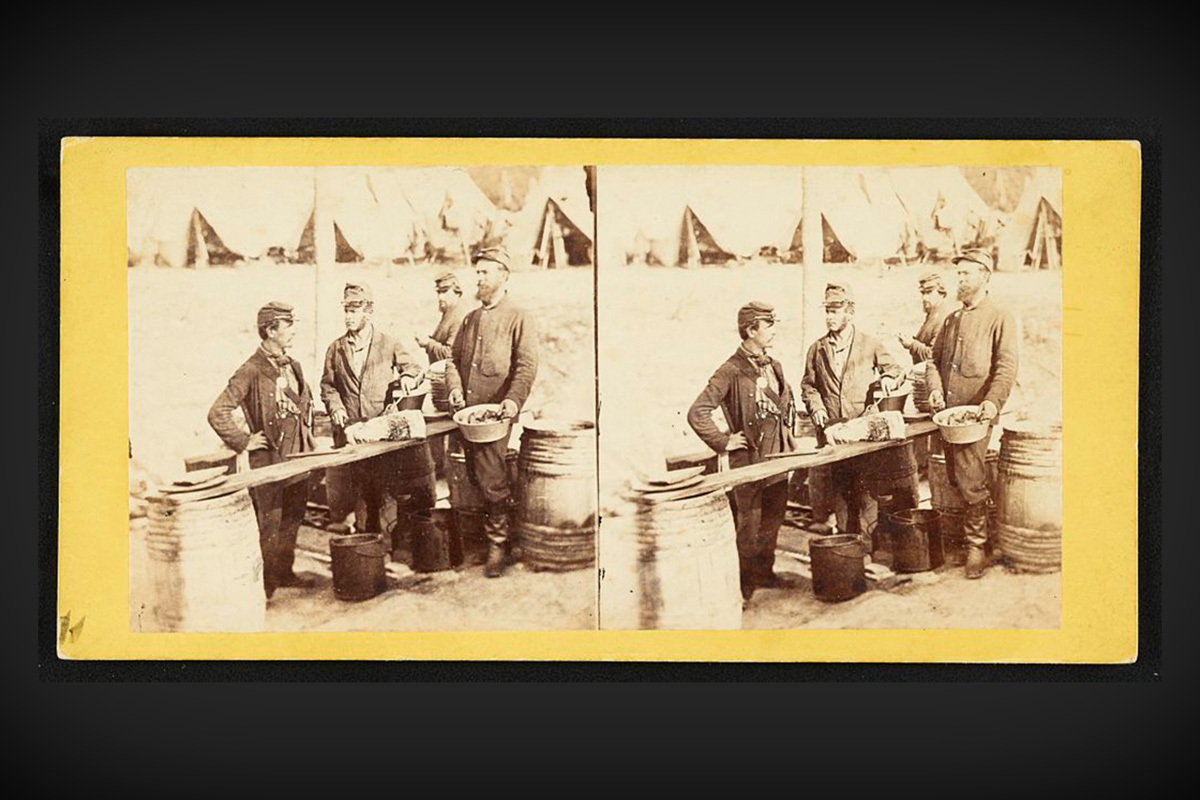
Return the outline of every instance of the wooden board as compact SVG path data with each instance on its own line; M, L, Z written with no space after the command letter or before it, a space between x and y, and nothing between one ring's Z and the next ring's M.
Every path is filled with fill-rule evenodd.
M183 496L166 496L169 502L179 503L208 499L260 485L284 480L329 467L341 466L416 446L430 439L456 431L458 426L451 420L441 420L426 423L426 438L399 442L364 443L345 447L327 454L307 458L291 459L264 467L232 475L225 483L207 490L190 492Z
M901 445L915 438L936 432L937 426L931 421L906 424L906 435L904 439L881 442L852 443L826 446L814 455L800 455L774 459L704 476L703 480L694 486L683 489L642 496L642 501L656 503L696 496L717 490L726 490L738 485L772 477L799 469L805 469L838 462Z

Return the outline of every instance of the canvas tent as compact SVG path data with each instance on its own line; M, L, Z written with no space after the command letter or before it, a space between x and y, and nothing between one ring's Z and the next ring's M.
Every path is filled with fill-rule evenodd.
M729 167L660 167L604 167L600 182L606 206L621 210L604 219L600 228L608 247L622 254L624 262L642 262L653 265L686 266L721 264L755 255L764 248L787 249L800 209L800 172L795 168L747 166Z
M989 224L994 214L957 167L900 167L887 170L897 198L926 252L945 258L964 248L981 244L989 237Z
M312 208L314 172L311 168L140 168L127 171L128 247L132 264L152 264L177 267L201 267L213 264L228 264L264 256L273 248L289 247L297 241Z
M838 263L905 259L917 255L913 246L915 235L904 208L896 196L887 173L880 169L810 168L809 185L822 216L823 262ZM792 235L789 249L797 258L802 257L801 223L797 222Z
M506 246L519 268L528 265L544 268L556 268L591 265L593 258L593 218L586 191L584 171L577 167L562 168L548 167L543 169L541 176L530 183L524 207L512 217L505 238Z
M327 203L328 218L332 220L336 262L361 262L414 261L424 256L426 225L415 205L405 192L396 170L386 169L339 168L319 169L317 202ZM297 246L298 260L311 263L313 258L315 214L310 201L310 212Z
M1061 174L1057 169L1038 168L1027 183L1018 207L1006 221L996 243L998 252L997 269L1004 271L1016 271L1024 269L1060 269L1062 240L1061 191Z

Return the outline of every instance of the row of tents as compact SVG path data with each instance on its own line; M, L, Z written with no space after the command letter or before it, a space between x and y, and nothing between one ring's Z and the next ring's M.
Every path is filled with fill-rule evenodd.
M529 182L520 209L499 208L463 168L216 167L212 168L139 168L127 172L128 245L129 265L192 267L235 264L250 260L269 259L279 262L314 263L318 242L331 232L316 230L318 218L332 226L331 240L336 262L464 263L475 248L504 244L520 266L551 268L590 265L594 255L592 214L582 168L540 168Z
M866 168L811 168L807 180L821 215L824 263L870 262L897 263L946 260L966 248L981 247L992 250L999 268L1006 270L1061 268L1061 176L1057 169L1023 169L1024 189L1015 210L1004 210L987 204L958 167ZM623 254L625 262L670 266L716 265L755 257L798 262L803 256L800 224L804 205L800 168L743 166L691 167L606 167L601 171L602 246Z

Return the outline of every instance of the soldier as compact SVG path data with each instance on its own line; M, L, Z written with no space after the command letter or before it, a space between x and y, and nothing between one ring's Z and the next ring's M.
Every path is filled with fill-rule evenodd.
M228 447L238 452L247 451L251 469L283 461L288 455L315 449L312 434L312 395L298 362L288 356L287 351L295 335L295 317L292 306L272 301L257 311L257 327L261 342L257 350L231 377L226 388L213 403L207 418L211 427ZM253 487L250 491L258 522L263 562L264 588L268 599L279 586L312 586L311 579L301 578L294 573L294 548L307 503L308 475ZM241 407L249 432L242 430L232 417L233 409Z
M461 326L464 318L470 309L468 303L462 299L462 291L458 279L453 272L446 272L434 278L439 312L443 315L430 337L415 335L415 340L426 352L431 363L451 358L453 345Z
M366 284L346 283L342 300L347 332L329 345L325 357L320 393L332 421L335 447L346 445L345 428L350 424L379 416L384 410L389 385L393 380L393 369L399 372L400 388L407 392L415 388L421 368L398 342L374 327L372 320L374 307L372 290ZM388 493L397 498L407 494L412 508L431 508L436 500L432 455L426 441L393 453L344 467L328 469L329 484L333 489L330 503L334 518L342 519L356 505L365 512L357 522L360 529L371 532L382 532L383 524L380 513Z
M828 333L812 344L808 350L802 388L803 399L815 425L822 430L832 422L848 420L862 415L872 400L872 394L876 386L891 392L900 380L902 370L880 342L853 325L855 307L853 295L848 285L830 282L825 289L824 304ZM839 462L831 466L831 479L834 494L845 507L845 531L862 536L868 554L874 547L863 519L867 490L882 490L877 475L900 475L890 451L883 452ZM916 505L915 458L912 465L911 508Z
M791 438L796 414L792 390L785 379L781 363L767 353L776 335L774 307L763 302L751 302L738 310L737 325L742 344L717 370L688 410L688 423L700 438L717 453L729 453L731 468L761 462L770 455L792 449ZM791 581L774 571L777 537L787 509L788 487L787 473L734 487L733 502L743 602L748 602L756 589L791 585ZM720 432L712 418L713 410L721 408L731 432Z
M510 256L501 248L488 248L475 254L472 259L477 274L477 297L483 305L467 313L453 347L452 358L447 363L446 376L449 400L453 409L485 403L499 403L504 417L515 418L526 401L537 373L538 359L538 335L533 317L517 306L509 296L507 286L510 270ZM506 465L507 438L485 444L463 442L468 472L484 498L486 515L485 528L489 542L485 575L493 578L502 574L507 563L509 539L509 515L512 504L512 493Z
M939 273L931 272L922 277L919 282L919 287L925 319L915 336L897 334L897 338L910 354L915 365L928 361L932 354L932 346L946 319L958 306L955 301L947 299L947 291Z
M1015 381L1018 365L1018 328L1014 315L1000 306L990 297L989 285L994 266L992 256L985 250L969 250L954 259L959 279L957 296L963 307L950 314L935 341L927 372L930 406L936 411L948 406L979 405L981 416L989 421L994 421L1004 407ZM987 540L987 505L990 498L986 478L986 458L991 429L989 424L989 434L975 443L961 445L944 443L948 480L960 493L965 503L964 532L967 542L966 578L981 578L985 568L985 548Z

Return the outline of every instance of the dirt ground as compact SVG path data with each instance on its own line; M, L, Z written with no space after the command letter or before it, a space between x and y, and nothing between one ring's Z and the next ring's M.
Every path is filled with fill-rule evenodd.
M412 338L414 332L431 333L439 318L432 279L447 267L432 265L338 265L322 275L321 287L315 289L316 268L303 265L250 264L237 268L185 269L129 268L130 436L134 457L143 469L161 478L182 470L184 457L215 451L221 443L206 423L206 412L229 378L258 345L255 311L268 300L281 300L294 305L300 321L293 354L302 364L306 377L314 386L320 381L318 357L343 330L340 306L341 294L345 281L365 281L372 286L376 298L375 325L410 347L418 363L428 363ZM558 417L593 419L595 404L593 270L577 269L512 273L510 294L537 318L541 343L539 373L527 406ZM468 269L457 269L466 299L474 296L474 274Z

